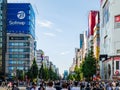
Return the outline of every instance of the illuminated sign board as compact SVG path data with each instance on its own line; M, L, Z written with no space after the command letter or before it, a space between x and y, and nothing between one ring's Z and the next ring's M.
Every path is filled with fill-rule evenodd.
M35 14L33 9L30 3L8 3L7 6L7 33L18 33L31 34L34 38L35 36Z
M120 22L120 15L116 16L115 17L115 22Z
M24 26L25 25L27 20L25 20L26 16L26 15L25 11L20 11L16 12L13 14L14 13L10 14L12 13L9 14L8 12L8 17L7 21L10 22L7 24L11 26L18 25Z
M30 24L29 17L30 17L29 10L30 12L29 6L25 6L23 9L22 6L19 5L17 8L17 5L14 4L10 5L12 4L8 4L7 11L7 32L10 33L28 33L29 27L29 22Z
M116 28L120 28L120 15L118 15L114 17L114 23L115 21L114 26Z

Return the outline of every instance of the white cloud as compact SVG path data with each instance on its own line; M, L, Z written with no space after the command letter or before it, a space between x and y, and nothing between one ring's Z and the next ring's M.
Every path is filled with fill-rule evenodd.
M48 28L52 28L53 24L52 22L47 20L41 21L39 19L35 22L38 24L42 27Z
M62 55L66 55L70 53L70 51L67 51L59 53Z
M57 36L53 33L42 33L47 36L53 37Z

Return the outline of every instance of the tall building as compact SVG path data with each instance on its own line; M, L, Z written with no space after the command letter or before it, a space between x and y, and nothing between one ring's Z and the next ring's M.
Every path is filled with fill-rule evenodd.
M120 79L120 0L101 0L100 13L100 18L101 16L100 21L100 54L101 60L102 62L100 66L101 66L101 70L100 70L102 80L103 79ZM101 57L104 56L103 58ZM109 57L106 57L107 56Z
M66 80L68 76L68 70L64 70L64 72L63 79Z
M32 4L26 3L11 3L7 4L7 45L6 62L6 73L8 73L12 75L16 75L16 71L19 70L23 70L25 71L29 69L32 64L33 61L35 56L35 42L35 16L34 11L31 5Z
M74 69L76 65L76 58L73 58L73 62L70 68L69 67L69 72L72 73L74 73Z
M7 0L0 0L0 74L5 74L5 60L6 46L6 16L7 4Z
M44 52L41 50L36 50L36 55L37 53L36 57L37 55L36 60L36 62L38 66L39 70L41 68L42 62L44 58L43 54L44 56Z
M48 61L49 63L49 56L44 56L44 60L43 63L45 68L49 68Z
M87 31L84 31L83 37L84 37L83 43L82 54L82 59L85 59L85 57L88 53L88 40Z
M84 47L83 46L84 35L82 34L80 34L80 48Z

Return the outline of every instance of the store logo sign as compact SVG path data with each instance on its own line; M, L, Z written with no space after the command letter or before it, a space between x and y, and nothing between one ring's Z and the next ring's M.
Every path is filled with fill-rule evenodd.
M27 16L26 16L24 11L18 11L18 13L17 13L17 17L19 20L10 20L9 23L10 26L14 26L14 25L21 25L21 26L24 26L25 25L25 21L21 21L22 20ZM20 20L20 21L19 21Z
M25 12L23 11L19 11L17 14L18 19L24 19L25 17Z

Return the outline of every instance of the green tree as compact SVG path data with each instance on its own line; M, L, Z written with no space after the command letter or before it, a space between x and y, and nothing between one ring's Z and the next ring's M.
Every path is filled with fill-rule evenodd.
M67 80L75 80L75 76L74 78L75 75L73 74L69 74L67 78Z
M49 78L48 68L46 68L42 69L45 70L43 72L44 76L44 80L48 80Z
M79 68L80 74L80 80L83 80L83 74L82 70L83 66L82 68L83 64L84 63L81 63Z
M31 74L32 80L37 78L38 74L38 66L37 66L35 58L34 57L33 63L30 70L31 72Z
M75 80L79 81L81 79L80 76L80 72L81 74L80 69L76 64L75 68L74 73L75 71Z
M87 80L91 80L90 79L96 72L96 60L93 56L93 53L91 51L86 58L85 56L85 59L83 63L82 68L83 75Z
M26 73L28 79L31 79L33 76L31 70L32 69L28 69L28 71Z
M17 69L16 74L17 79L22 80L24 79L24 74L23 70L18 70Z
M49 79L52 80L53 80L53 71L51 67L51 65L48 71L49 75Z
M43 79L44 74L43 71L44 71L43 66L43 61L41 67L39 70L39 78L42 79Z

